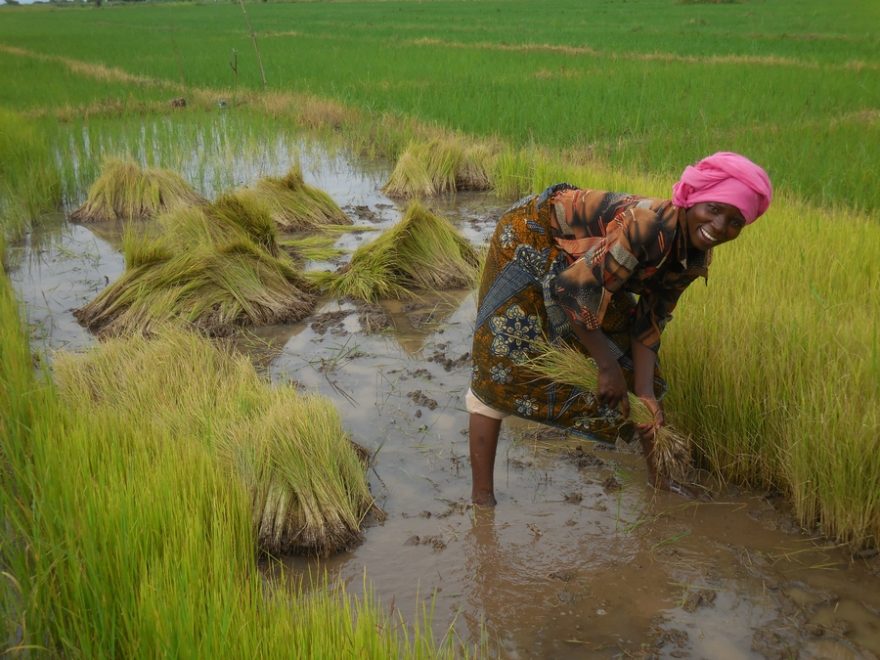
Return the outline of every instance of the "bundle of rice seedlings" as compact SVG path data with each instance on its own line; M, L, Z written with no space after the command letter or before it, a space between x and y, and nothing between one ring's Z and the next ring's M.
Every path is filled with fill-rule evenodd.
M106 163L100 176L91 186L86 202L71 214L70 219L76 222L100 222L121 219L145 219L186 205L206 203L204 198L194 191L184 179L173 171L152 168L142 169L134 162L111 159Z
M295 322L311 312L316 302L313 288L295 267L291 259L279 250L274 223L259 206L250 205L236 197L224 195L208 207L189 206L160 217L162 232L158 238L152 239L129 232L124 241L126 269L122 276L98 295L96 299L74 312L77 319L92 331L102 336L149 332L158 323L181 321L213 336L227 335L236 327Z
M446 137L420 143L411 143L399 158L394 170L383 188L384 192L391 197L406 198L418 196L431 196L464 190L487 190L491 188L489 173L493 156L490 147L481 144L467 145L462 140Z
M479 257L474 249L447 220L430 212L416 201L409 205L402 220L382 234L374 241L357 249L348 264L335 273L307 273L308 278L320 287L339 297L349 297L370 302L383 298L403 299L416 296L418 290L441 290L474 286Z
M361 521L374 506L365 475L364 451L348 439L333 403L319 395L299 393L293 386L272 386L257 374L247 357L191 333L167 326L159 328L151 340L141 336L112 339L83 355L60 354L54 363L61 396L68 404L87 414L110 413L134 427L150 427L156 434L180 443L203 443L250 492L254 536L261 550L274 554L299 553L324 555L350 547L361 538Z
M598 385L598 368L595 362L573 346L564 343L554 344L541 340L532 345L538 353L527 362L528 368L539 376L553 381L577 387L585 391L595 391ZM671 478L676 481L686 481L690 472L692 459L691 438L667 425L655 429L653 456L658 476ZM636 395L628 393L632 419L636 424L653 424L653 413Z
M366 451L348 441L343 455L335 454L347 440L338 412L330 400L315 394L299 394L295 406L291 396L275 397L273 403L265 407L257 425L247 420L238 433L249 440L249 445L235 444L236 449L244 449L247 457L254 458L248 484L254 495L253 506L254 524L261 550L277 554L288 552L292 548L303 548L323 554L350 546L359 536L360 523L372 504L365 482L364 472ZM359 485L353 503L349 484ZM332 506L338 502L349 506Z
M305 184L300 166L293 166L285 176L280 178L268 177L260 180L254 187L237 191L237 195L264 206L269 215L282 231L293 231L319 229L326 225L349 225L353 223L332 199L329 195L317 188Z
M344 249L333 246L337 237L313 234L289 239L282 241L281 246L289 252L293 258L298 260L329 261L348 252Z

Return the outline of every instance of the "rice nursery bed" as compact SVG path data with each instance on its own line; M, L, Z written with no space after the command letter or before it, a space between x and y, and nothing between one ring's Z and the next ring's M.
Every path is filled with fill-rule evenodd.
M439 640L455 620L457 639L477 644L487 633L495 646L530 653L548 652L564 656L571 647L563 641L588 625L592 642L630 651L645 645L667 653L679 648L710 655L719 640L745 650L764 629L785 632L764 642L767 652L812 643L802 631L807 621L820 620L827 644L874 649L870 616L859 618L866 584L873 584L870 559L847 565L848 554L822 546L805 548L790 515L762 500L723 489L720 503L690 504L645 490L641 458L623 453L606 453L525 424L511 423L504 434L510 448L500 458L505 470L500 507L489 519L468 510L462 394L468 379L467 345L474 312L474 298L463 290L460 296L442 299L426 291L417 298L370 307L325 300L302 322L261 328L246 343L254 359L279 385L293 381L332 400L346 430L375 457L370 475L372 495L388 516L382 526L367 528L365 544L322 563L331 581L343 580L358 597L371 595L360 587L364 567L382 603L396 602L410 622L420 618L416 597L433 594L432 634ZM29 241L38 258L11 254L20 266L10 274L34 322L41 306L52 306L40 327L51 345L91 343L62 320L74 299L104 287L103 272L123 266L117 251L125 246L123 229L93 234L91 227L68 225L52 238ZM341 169L333 157L303 163L360 225L380 232L339 234L336 245L367 246L388 236L404 211L378 192L389 169L366 175L351 165ZM486 240L505 201L490 195L460 195L454 199L439 198L432 203L472 245ZM291 586L323 599L324 583L307 578L315 565L288 559L283 576L272 565L264 566L277 586L303 575L304 583ZM151 389L152 378L138 379L135 363L125 381L138 391L168 390L169 401L188 379L180 377ZM649 590L648 608L634 612L619 585L631 579ZM208 448L236 438L217 420L200 440ZM713 608L700 608L703 635L697 636L688 608L697 607L707 591L718 595ZM255 530L253 491L243 486L240 496L249 537ZM792 608L792 579L805 586L794 619L783 624L777 617ZM64 293L49 271L68 272L71 266L83 275ZM594 618L595 599L581 600L579 595L590 591L621 618ZM306 264L309 271L332 270L349 257L330 255L330 261ZM744 538L753 563L749 574L734 560ZM193 426L170 412L164 423L192 434ZM834 566L832 582L803 564ZM833 631L832 621L846 622L853 632L845 639ZM834 613L825 605L829 589L844 604ZM178 357L161 360L184 370L188 361ZM88 387L73 388L85 410ZM279 152L276 173L287 167L285 154ZM104 408L116 418L127 418L109 403ZM765 584L779 586L768 603ZM475 571L488 576L480 585L471 580ZM772 558L756 570L754 557ZM210 388L202 392L205 401L218 395ZM214 419L208 414L195 417L204 425ZM647 578L643 566L652 565L656 574ZM512 587L524 598L506 596ZM610 557L628 557L625 566Z
M151 649L316 649L318 630L332 655L354 638L368 656L433 654L452 620L470 644L488 637L501 652L566 657L594 649L702 654L879 653L876 549L880 533L880 365L878 336L880 200L865 174L876 170L879 51L863 4L760 7L748 4L661 4L644 1L640 35L631 36L623 6L594 14L567 2L537 21L530 3L412 4L333 4L247 5L267 67L271 90L261 94L238 7L214 7L215 29L206 34L201 7L110 7L97 12L0 8L0 48L12 64L0 72L0 105L29 112L0 111L0 162L19 164L0 170L0 211L9 236L26 236L5 250L4 263L38 341L84 348L94 342L71 318L124 267L118 249L140 266L166 261L175 248L130 232L111 222L93 229L38 218L61 202L67 212L82 204L104 158L115 156L178 172L205 198L287 173L297 163L358 225L388 231L404 211L378 192L392 171L386 163L334 166L334 150L400 158L409 146L447 139L494 146L486 175L497 194L432 198L430 212L447 217L470 245L485 241L496 214L516 197L559 181L663 196L682 165L718 147L740 149L768 166L780 193L767 217L717 253L708 285L690 287L664 337L663 372L671 387L666 411L672 425L700 439L701 464L720 480L715 504L688 503L644 489L640 458L610 453L518 423L505 424L500 509L486 516L468 510L463 403L474 300L466 292L451 302L426 294L370 310L385 331L368 334L364 305L313 300L298 323L288 323L274 301L252 317L271 324L254 331L254 360L279 384L293 380L330 398L353 436L377 457L369 480L387 522L367 531L367 544L320 565L365 601L328 596L321 580L263 593L254 581L252 495L245 487L229 490L229 472L211 461L207 443L176 444L162 433L138 434L114 411L93 419L61 402L51 384L36 382L8 292L3 299L3 457L11 470L2 490L10 527L24 542L4 547L4 567L21 589L6 592L8 639L48 640L58 652L151 654ZM316 280L342 282L334 270L357 259L338 252L390 242L387 234L347 233L333 241L276 236L272 219L220 240L293 281L289 248ZM362 581L364 567L384 606L434 593L433 634L375 636L386 627ZM319 126L333 148L312 159L292 130L297 123ZM100 479L122 491L136 474L140 484L114 506L99 490L74 487ZM69 529L125 529L100 535L71 551ZM191 102L184 111L165 108L183 80ZM108 611L95 636L76 612ZM315 568L292 560L273 586ZM240 53L240 78L232 81L226 61L231 46ZM344 295L374 300L387 293L360 285ZM217 317L237 328L245 312L230 307ZM178 291L148 305L166 315ZM477 263L467 257L455 267L466 282ZM301 626L278 614L293 608L306 612ZM131 569L127 542L146 558ZM232 540L205 554L204 538ZM60 485L47 474L82 475ZM23 70L47 84L23 85ZM174 313L198 318L189 302ZM535 29L512 39L523 20ZM753 497L741 487L784 496ZM158 538L175 548L173 565ZM208 642L201 630L225 631ZM410 294L409 280L391 292Z

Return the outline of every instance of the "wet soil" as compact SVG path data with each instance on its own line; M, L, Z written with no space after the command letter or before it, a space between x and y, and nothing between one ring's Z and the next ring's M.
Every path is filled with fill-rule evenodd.
M285 573L267 563L266 573L283 587L291 575L310 576L323 569L359 593L365 569L372 588L389 611L400 610L410 622L418 617L421 599L433 598L435 631L442 636L453 623L457 637L468 643L488 640L491 655L508 658L694 657L705 658L873 658L880 655L880 557L870 551L857 556L800 530L780 498L730 489L718 492L713 502L694 502L649 488L641 457L625 445L614 450L520 420L504 421L496 469L497 509L474 509L468 502L470 484L464 398L470 371L470 335L475 315L474 293L460 290L409 302L384 302L369 306L326 300L311 317L298 324L258 329L240 342L270 378L322 392L335 402L354 440L371 451L370 488L386 517L371 522L360 547L326 560L285 559ZM69 225L61 218L48 230L11 249L12 280L26 309L35 349L84 349L95 342L71 314L123 271L117 229ZM388 168L367 175L359 164L322 156L304 166L309 181L329 191L357 223L388 227L403 211L378 192ZM433 204L476 243L485 242L506 200L470 193ZM341 236L339 244L353 248L376 233Z

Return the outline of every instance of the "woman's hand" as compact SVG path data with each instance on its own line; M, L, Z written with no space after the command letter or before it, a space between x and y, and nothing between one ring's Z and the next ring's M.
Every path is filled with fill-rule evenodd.
M658 471L656 459L654 453L656 431L666 423L665 416L661 402L652 396L640 396L639 398L652 413L654 422L636 425L636 429L639 435L649 474L649 482L655 489L670 491L688 499L697 499L705 501L711 499L705 491L700 491L692 485L681 483Z
M668 489L666 484L668 480L658 473L656 459L654 452L656 430L665 424L665 418L661 404L655 397L642 395L639 398L653 415L652 423L637 424L636 429L641 443L649 474L649 481L655 488Z
M599 368L597 395L599 402L612 408L619 407L625 418L629 418L630 408L628 396L628 389L624 375L619 363L615 360L608 363L604 366Z
M649 442L652 449L655 431L666 424L665 416L661 402L653 396L639 396L640 399L652 414L654 422L641 424L635 426L643 443Z

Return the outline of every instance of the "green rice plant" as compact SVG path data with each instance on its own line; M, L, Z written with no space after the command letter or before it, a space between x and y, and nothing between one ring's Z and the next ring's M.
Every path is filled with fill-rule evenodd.
M447 220L430 212L417 202L411 202L400 222L384 232L374 241L357 249L348 264L335 273L307 273L308 278L320 287L337 296L372 301L382 298L408 298L416 296L418 290L439 290L451 288L465 288L474 285L478 266L478 256L475 250Z
M270 177L262 179L252 188L243 189L234 194L253 203L263 205L270 216L282 231L297 231L320 228L326 225L351 225L351 221L328 194L315 187L305 184L300 167L294 165L285 176L280 178Z
M848 212L833 215L781 196L764 217L715 255L708 286L690 286L664 336L664 372L671 385L667 408L673 422L705 440L701 452L712 470L735 482L760 487L776 487L789 495L803 526L854 546L880 544L880 455L877 451L880 411L880 308L871 302L880 298L880 270L874 253L880 237L877 219ZM794 235L805 238L780 253L777 248Z
M446 136L423 142L412 142L400 156L394 169L382 191L391 197L406 198L423 196L427 197L464 190L489 190L492 186L489 176L495 151L484 143L466 144L462 138Z
M120 278L100 293L96 299L73 312L82 324L102 336L150 332L154 325L173 321L182 322L213 336L225 335L242 326L258 326L299 320L311 312L316 301L311 285L304 279L291 260L279 251L274 223L261 207L237 196L223 196L209 206L187 206L160 217L163 233L156 239L129 232L125 238L126 269Z
M151 218L163 212L173 210L182 206L204 204L205 200L193 190L183 178L169 170L150 168L142 169L134 162L110 158L105 164L101 174L90 188L86 202L71 213L70 219L75 222L101 222L122 219L142 219Z
M63 399L87 415L109 410L137 428L147 424L180 442L205 442L230 465L251 496L254 530L260 549L275 554L298 552L324 555L346 548L360 538L360 522L373 505L364 474L363 452L354 449L331 402L317 395L298 393L293 386L272 387L259 377L246 357L212 345L208 340L179 329L156 329L154 339L137 336L110 340L84 356L59 355L55 362L56 377Z
M6 231L13 237L19 236L42 214L57 207L60 200L60 177L52 160L48 140L38 124L0 107L0 216Z
M565 343L552 344L544 339L533 343L536 354L527 361L527 367L537 375L555 382L573 386L585 391L596 391L598 384L598 368L593 360L575 347ZM654 434L654 446L650 459L654 461L658 476L671 478L676 481L686 481L692 465L692 458L691 438L668 425L655 428ZM640 398L629 392L628 396L632 418L636 424L654 424L653 414Z

